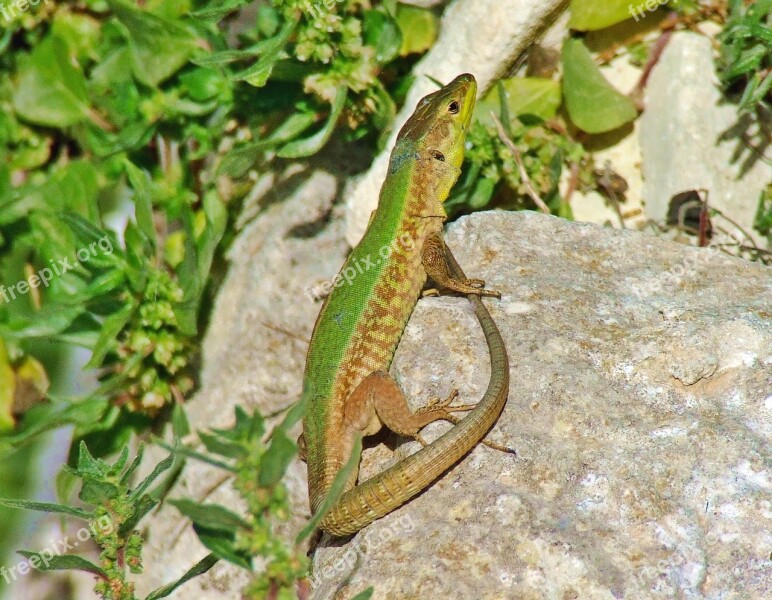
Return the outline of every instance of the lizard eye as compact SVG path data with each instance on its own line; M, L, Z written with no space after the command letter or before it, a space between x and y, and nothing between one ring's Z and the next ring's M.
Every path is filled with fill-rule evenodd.
M432 157L437 160L440 161L445 161L445 157L443 153L439 151L435 150L433 151L432 152Z
M455 100L450 103L448 107L448 111L452 114L456 114L459 112L460 108L459 103Z

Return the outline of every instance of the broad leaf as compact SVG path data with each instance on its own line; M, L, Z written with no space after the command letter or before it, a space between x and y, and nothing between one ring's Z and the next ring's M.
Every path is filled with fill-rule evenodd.
M404 4L399 4L396 14L396 21L400 29L402 41L399 55L404 56L415 53L422 53L429 49L437 38L439 27L439 20L430 9Z
M635 119L637 112L633 103L608 83L593 60L589 51L582 41L577 39L566 39L562 51L563 75L563 90L568 112L573 123L582 130L592 134L601 133L613 130Z
M55 36L48 36L36 46L29 57L20 67L17 86L13 98L13 104L16 111L21 117L37 124L55 127L66 127L85 120L89 114L89 108L85 78L81 70L72 64L69 49L64 41Z
M594 0L572 0L570 9L571 15L569 27L576 30L587 31L601 29L634 17L640 18L649 14L646 10L647 1L611 0L604 2L598 2ZM661 2L653 2L655 9L658 4L664 4L665 0Z
M208 529L199 525L194 525L194 530L202 544L216 556L221 559L225 560L245 569L252 571L251 558L245 551L236 549L233 535L219 530L214 530Z
M561 92L559 82L550 79L540 78L513 78L500 81L501 85L494 86L490 92L483 100L479 102L475 110L475 118L480 122L488 126L494 126L491 111L501 119L501 100L500 95L503 87L508 112L510 117L515 117L525 114L531 114L546 120L554 117L561 102Z
M402 47L402 36L399 25L390 15L380 10L365 10L363 18L363 37L366 45L374 48L376 53L375 58L381 64L386 64L398 56Z
M133 304L129 304L115 312L109 316L103 321L99 338L93 350L92 355L85 368L96 368L100 366L109 352L114 349L117 343L118 336L131 317L135 308Z
M281 427L274 429L271 439L271 444L261 459L260 470L258 477L258 485L264 488L269 488L279 483L279 482L284 475L288 466L298 451L296 443L289 438Z
M150 86L155 86L171 76L186 63L196 46L196 39L190 31L178 23L125 3L120 0L108 0L109 5L115 15L126 28L129 39L133 72L136 79Z

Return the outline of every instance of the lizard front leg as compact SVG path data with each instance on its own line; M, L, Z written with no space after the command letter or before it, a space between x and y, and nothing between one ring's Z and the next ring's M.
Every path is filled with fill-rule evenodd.
M501 294L497 291L483 289L484 281L479 279L458 279L451 276L446 257L448 252L441 232L436 232L427 236L422 249L422 262L427 276L437 284L449 290L465 294L470 294L500 298Z

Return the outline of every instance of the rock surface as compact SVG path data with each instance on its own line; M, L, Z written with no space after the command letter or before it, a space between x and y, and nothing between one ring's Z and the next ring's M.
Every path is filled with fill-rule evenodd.
M746 127L738 119L736 106L722 103L713 57L714 51L708 37L689 32L676 32L652 72L646 88L645 101L646 109L640 120L640 141L642 154L643 192L646 213L649 218L659 221L666 217L670 199L675 193L698 188L708 189L709 205L720 210L757 238L756 242L763 248L765 243L752 228L761 192L772 179L772 169L760 156L768 140L755 141L762 151L750 147L744 138ZM726 221L716 217L714 224L728 226Z
M349 598L372 584L375 598L763 598L772 593L772 514L769 447L772 434L772 269L635 233L603 229L530 213L482 213L451 226L448 241L468 275L481 276L504 295L499 302L487 302L509 349L512 379L508 404L489 439L516 446L517 458L481 446L418 498L366 529L345 546L321 548L316 553L317 598ZM463 403L480 397L487 383L487 353L470 309L461 298L421 300L397 352L393 369L409 397L421 400L459 388ZM350 567L359 554L359 568Z
M314 598L348 598L372 585L375 598L762 598L772 587L772 513L769 472L772 413L772 270L757 265L627 231L603 229L530 213L480 213L451 226L447 240L469 276L483 277L504 295L501 301L486 301L507 342L512 371L509 403L489 439L516 447L516 458L481 446L418 497L347 542L320 546L315 557ZM335 179L317 172L283 202L266 207L260 219L248 225L231 252L233 262L206 338L203 389L187 406L194 427L229 426L236 403L268 413L286 406L298 397L306 343L320 306L305 297L307 287L334 275L346 253L340 218L326 219L335 191ZM488 360L481 334L465 299L443 297L420 300L398 350L393 370L415 407L458 386L463 402L474 402L487 386ZM166 507L150 518L143 593L178 576L206 553L174 508ZM209 573L186 584L172 598L239 598L244 572L219 564ZM227 485L216 486L223 473L191 463L171 496L195 496L234 507L241 505ZM288 481L296 510L286 535L298 530L308 515L304 465L293 464ZM365 451L362 477L376 473L416 445L409 441L393 453L381 443ZM429 440L446 426L438 423L425 432Z

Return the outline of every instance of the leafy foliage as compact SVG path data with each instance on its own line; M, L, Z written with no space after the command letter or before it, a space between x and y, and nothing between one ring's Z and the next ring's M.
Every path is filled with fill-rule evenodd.
M467 136L466 164L459 183L445 206L451 216L464 211L483 209L493 203L509 209L534 208L530 187L537 194L551 212L571 219L570 208L559 194L558 185L564 166L577 166L583 183L590 178L590 160L582 145L568 138L557 114L561 101L561 90L558 82L541 78L514 78L501 81L476 107L475 120ZM501 124L503 131L499 133L496 121Z
M134 434L167 417L179 418L179 405L194 388L200 334L208 320L224 254L234 235L235 215L253 187L257 172L320 153L333 136L367 142L373 154L379 147L411 82L410 68L438 37L437 12L389 0L383 2L291 0L185 0L179 1L83 0L39 3L14 14L0 38L0 312L0 457L8 456L52 428L74 427L70 465L62 480L82 480L81 497L93 510L18 501L14 506L58 512L90 522L109 514L116 531L94 535L104 552L103 565L72 556L53 557L49 567L86 570L97 576L103 597L133 598L125 569L140 571L141 542L135 525L158 500L146 488L170 464L166 461L136 489L127 487L140 458L128 465L125 447ZM487 207L540 208L571 218L571 207L557 189L560 178L569 167L581 188L592 185L592 162L581 142L587 135L617 129L637 117L630 101L608 84L580 39L570 38L563 49L563 80L554 76L505 78L479 103L461 179L446 207L451 216ZM323 516L317 513L292 546L275 534L289 514L287 492L281 481L296 449L287 431L303 409L298 406L266 440L263 418L237 410L233 429L198 433L207 453L176 447L177 456L202 459L235 475L234 486L249 504L245 518L226 508L179 498L173 504L194 522L199 538L213 552L176 582L153 592L147 599L160 598L222 559L252 570L257 556L268 564L246 592L253 597L288 596L309 565L299 546ZM724 88L741 90L743 110L769 108L769 0L747 7L732 1L732 20L721 38ZM59 398L50 368L57 360L40 352L42 346L65 350L77 345L92 352L87 367L99 373L99 388L84 397ZM644 3L572 1L571 27L583 31L600 29L633 17ZM759 201L758 229L769 231L768 194ZM122 450L112 465L99 458ZM334 489L354 468L355 455Z
M300 414L297 408L272 432L269 443L264 443L265 425L263 417L257 412L250 416L238 406L235 411L235 425L230 429L214 429L209 432L200 432L199 437L209 454L202 454L190 448L183 448L180 453L221 467L234 475L234 486L247 503L247 516L243 517L220 505L199 503L187 499L169 500L179 511L193 522L193 527L202 543L217 557L252 571L254 556L266 562L266 566L248 587L247 596L257 598L273 597L290 598L296 582L307 573L308 563L301 545L289 546L275 531L277 524L288 519L290 511L287 489L280 483L287 467L297 451L296 444L287 437L287 430Z
M134 585L127 578L127 571L133 574L142 574L141 554L143 542L136 525L159 503L146 490L165 471L171 467L173 460L171 456L159 463L148 476L135 487L131 487L131 481L142 460L143 450L141 445L135 458L129 463L128 448L124 450L112 465L91 455L85 443L81 443L76 467L70 468L71 474L82 482L79 499L84 503L93 507L89 510L62 504L0 499L0 504L8 507L62 514L85 521L89 536L101 550L99 565L79 556L59 553L62 548L57 547L39 552L19 551L33 567L41 571L62 570L76 570L88 572L96 576L95 592L106 600L135 600ZM193 576L204 572L217 562L211 555L201 561L178 580L151 593L146 600L165 597ZM77 537L81 539L80 530Z
M647 1L613 0L601 3L591 0L571 0L571 18L569 24L571 28L582 31L600 30L631 18L646 10ZM664 0L654 5L662 4L668 0Z
M772 95L772 0L759 0L746 7L741 0L730 0L730 17L719 37L721 44L721 54L719 65L721 81L726 91L741 90L739 108L741 112L749 111L770 110L770 99Z

